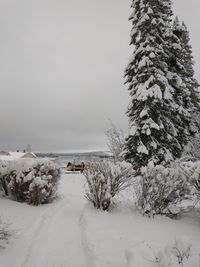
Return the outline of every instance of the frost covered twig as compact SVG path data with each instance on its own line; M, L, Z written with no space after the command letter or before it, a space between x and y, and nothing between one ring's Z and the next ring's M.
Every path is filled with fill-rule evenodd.
M110 127L105 133L107 137L108 141L108 147L113 156L114 162L121 161L123 160L122 154L124 147L125 139L124 134L122 130L123 129L119 129L112 123L114 122L110 121Z

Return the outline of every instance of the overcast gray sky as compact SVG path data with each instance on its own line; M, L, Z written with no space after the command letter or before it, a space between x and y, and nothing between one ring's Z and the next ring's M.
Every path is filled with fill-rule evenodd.
M130 0L13 0L0 0L0 122L0 149L23 149L30 142L34 151L61 151L106 149L106 140L104 132L108 127L108 119L110 119L119 127L126 130L127 126L127 119L125 113L129 98L126 86L123 85L123 71L133 50L129 47L131 23L127 20L130 13ZM174 0L174 12L184 19L190 31L196 64L196 76L200 81L200 51L199 20L200 0Z

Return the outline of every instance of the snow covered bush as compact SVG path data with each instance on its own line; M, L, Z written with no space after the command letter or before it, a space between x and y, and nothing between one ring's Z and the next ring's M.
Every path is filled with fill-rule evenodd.
M127 267L139 267L137 266L147 267L199 267L199 255L192 253L192 244L186 237L182 237L175 240L174 244L168 245L163 247L157 244L152 244L152 245L142 242L127 250L125 254L127 263Z
M6 183L8 173L7 168L8 163L5 161L1 161L0 159L0 190L4 192L5 195L8 195L8 191L7 182Z
M31 203L35 205L40 205L38 204L46 203L50 201L54 198L55 198L57 189L57 185L60 175L60 171L53 163L49 161L50 162L42 162L35 165L34 168L33 172L34 178L31 182L29 186L29 190L27 196L29 203Z
M187 180L187 176L184 171L179 167L173 168L165 167L161 165L154 166L154 163L149 163L148 166L141 168L141 176L138 180L137 197L138 195L137 204L138 208L142 211L143 214L147 214L149 216L153 216L158 214L165 215L172 217L176 216L181 210L177 205L187 198L190 192L189 188L189 184Z
M84 175L86 179L88 188L86 192L86 198L93 203L94 207L98 209L107 210L111 203L111 199L118 193L129 185L133 176L133 169L131 164L124 162L119 162L115 163L109 162L95 162L90 164L89 168L85 171L84 170Z
M200 161L193 162L189 161L187 162L180 162L180 167L184 173L184 174L187 178L191 185L194 189L194 190L193 194L196 195L198 200L200 200Z
M1 165L0 172L5 182L8 194L12 196L15 200L29 203L35 205L43 204L48 202L54 198L56 193L56 187L59 179L60 171L53 162L45 160L29 160L22 159L14 161L6 162Z

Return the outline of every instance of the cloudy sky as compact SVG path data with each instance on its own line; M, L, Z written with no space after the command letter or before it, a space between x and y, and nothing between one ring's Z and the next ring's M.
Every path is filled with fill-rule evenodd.
M124 114L129 100L127 89L123 84L123 72L132 51L129 46L131 24L127 21L130 13L130 0L8 0L0 0L0 120L0 149L23 149L29 143L35 151L61 151L84 150L97 150L106 148L106 140L104 132L109 126L108 120L111 119L118 127L127 130L127 119ZM196 64L196 76L200 81L200 51L199 20L200 0L174 0L174 12L184 19L190 31Z

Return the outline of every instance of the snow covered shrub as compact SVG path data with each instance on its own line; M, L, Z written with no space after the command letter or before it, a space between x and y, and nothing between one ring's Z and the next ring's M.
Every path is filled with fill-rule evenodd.
M45 160L29 160L23 159L19 160L8 162L6 168L4 168L4 177L6 177L6 185L8 190L8 194L10 194L15 200L23 202L27 202L34 205L37 205L49 202L55 196L56 190L56 186L58 182L60 171L53 162Z
M185 176L187 176L187 178L191 185L194 189L194 193L200 201L200 161L193 162L189 161L187 162L180 162L180 167L184 172Z
M124 162L119 162L115 163L109 162L95 162L90 164L89 168L83 172L87 182L88 188L86 192L86 198L93 203L94 207L98 209L107 210L111 203L111 199L118 193L129 185L132 177L133 177L133 169L131 164Z
M38 163L38 164L34 166L34 178L31 182L29 186L29 190L27 196L29 203L36 205L37 205L51 201L54 197L55 199L57 189L57 185L60 175L60 171L53 163L49 162L44 162L42 163Z
M8 173L7 171L7 167L8 163L5 161L1 161L0 159L0 190L2 190L6 196L7 194L8 196L8 189L6 181Z
M185 200L190 193L188 181L184 171L180 167L174 168L168 168L161 165L154 166L154 163L149 163L148 166L141 168L141 176L138 182L137 194L138 198L137 205L144 215L145 214L151 216L158 215L156 214L166 215L170 217L176 216L181 210L177 205L181 203L181 201Z

